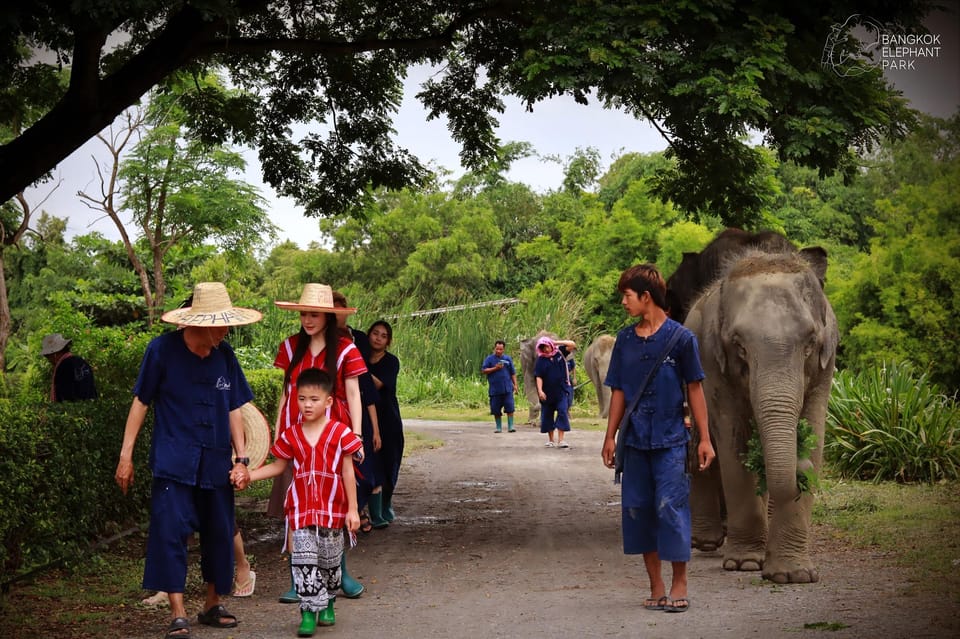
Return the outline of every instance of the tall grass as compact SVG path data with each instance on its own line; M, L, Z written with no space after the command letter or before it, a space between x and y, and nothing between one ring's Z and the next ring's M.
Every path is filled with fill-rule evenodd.
M348 319L351 326L365 331L377 319L388 319L393 329L393 342L390 349L401 361L401 371L398 386L398 396L402 404L448 405L454 407L477 408L487 405L487 384L479 369L484 358L492 352L495 340L501 339L506 342L506 352L514 358L520 378L520 343L541 330L551 331L566 338L583 341L584 301L567 291L553 297L534 291L517 303L414 316L424 310L413 300L385 300L347 289L345 293L350 306L358 308L358 313ZM278 309L270 303L257 306L265 314L261 322L232 330L229 338L246 370L271 367L279 342L299 329L299 314ZM283 298L297 300L298 291ZM483 299L464 299L463 303L481 302Z
M930 381L926 373L918 373L909 363L895 362L855 374L843 370L836 375L829 405L825 443L825 455L836 471L847 477L873 480L922 481L927 482L960 478L960 409L956 397L948 397Z

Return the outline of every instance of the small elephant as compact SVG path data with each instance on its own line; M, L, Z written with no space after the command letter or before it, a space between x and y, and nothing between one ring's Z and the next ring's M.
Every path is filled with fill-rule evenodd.
M727 534L722 566L727 570L762 570L762 576L777 583L811 583L820 578L810 556L809 539L813 499L810 493L798 490L797 469L821 469L824 428L838 342L837 320L821 286L826 272L826 252L818 248L792 253L772 254L750 249L732 263L693 305L685 323L698 337L705 376L704 384L711 432L720 472L694 475L691 495L694 547L702 548L698 541L714 548L723 540L719 492L721 486L727 513ZM757 477L745 469L741 459L754 428L758 429L762 445L768 493L762 497L756 495ZM807 460L797 460L797 426L805 418L817 436L817 445Z
M684 323L690 307L698 296L718 277L724 265L732 256L736 256L748 248L757 248L769 253L787 253L797 251L796 247L783 236L773 231L763 231L756 233L751 233L734 228L728 228L721 232L700 252L684 252L680 265L667 280L667 293L666 300L672 319Z
M599 416L604 418L608 416L611 392L609 388L603 384L606 377L615 340L614 336L604 334L597 337L586 350L583 357L583 365L595 389L599 407Z

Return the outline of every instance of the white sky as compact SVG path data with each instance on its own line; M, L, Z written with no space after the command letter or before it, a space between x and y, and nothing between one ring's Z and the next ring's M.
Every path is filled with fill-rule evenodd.
M652 126L620 112L605 110L597 104L579 106L570 98L559 98L536 105L531 114L517 100L506 99L507 111L499 117L498 135L502 142L529 141L538 154L568 157L578 148L594 147L599 150L604 170L616 156L626 152L650 152L664 149L666 144ZM939 36L937 56L915 60L913 68L887 72L887 76L906 96L914 107L940 117L951 116L960 105L960 31L955 6L952 12L934 15L927 22L930 32ZM91 156L105 157L104 149L98 140L83 145L54 170L55 180L27 192L31 203L57 217L68 219L67 237L98 231L110 239L119 239L113 223L85 207L76 195L78 190L98 191L99 185ZM398 143L422 160L461 174L457 144L451 140L443 120L427 122L425 112L414 96L429 70L421 68L413 71L408 79L404 100L394 122ZM304 249L311 241L322 241L315 218L307 218L291 199L277 197L271 188L263 184L255 153L248 152L248 169L242 179L260 188L272 220L280 229L280 240L292 240ZM531 158L514 163L509 179L524 183L541 192L561 187L562 165ZM51 189L58 179L62 183L52 194Z

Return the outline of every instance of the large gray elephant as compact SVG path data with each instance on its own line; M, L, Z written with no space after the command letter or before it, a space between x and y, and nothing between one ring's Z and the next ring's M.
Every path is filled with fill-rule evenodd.
M583 365L595 389L599 407L599 417L608 418L611 390L603 384L606 377L615 340L614 336L604 334L596 337L585 352L583 358Z
M826 253L820 248L793 253L770 254L751 249L729 264L720 276L692 306L685 324L698 336L705 375L704 388L707 399L711 433L719 464L719 473L695 474L691 495L694 547L715 549L723 540L718 480L721 484L727 515L723 567L727 570L762 570L762 577L778 583L810 583L820 579L808 549L813 496L798 489L797 468L820 471L825 421L838 341L837 322L821 285L826 273ZM757 477L745 469L741 459L754 428L758 429L764 455L767 495L756 496ZM796 434L799 420L806 419L816 434L818 443L809 459L798 460Z

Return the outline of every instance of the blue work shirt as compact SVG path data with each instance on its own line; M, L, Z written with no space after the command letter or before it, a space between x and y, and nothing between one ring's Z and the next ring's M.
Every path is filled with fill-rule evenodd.
M481 371L485 369L494 367L500 362L505 363L503 368L486 375L489 387L488 392L489 396L513 393L513 377L516 373L513 361L510 356L505 354L498 358L494 353L485 358L481 367Z
M542 379L542 388L547 398L547 402L553 404L558 403L566 391L570 388L568 364L566 360L568 353L566 346L560 345L555 353L549 357L537 356L535 367L535 377Z
M153 338L147 347L133 392L142 403L153 406L155 418L148 462L154 476L204 488L222 487L229 484L229 473L233 465L229 413L253 399L253 395L230 345L224 340L206 357L201 357L190 351L184 340L182 329Z
M684 383L700 381L706 377L701 365L698 345L695 335L676 321L669 318L654 334L646 338L637 336L634 324L620 330L617 335L605 383L613 389L623 391L625 407L629 405L666 344L675 331L684 331L683 335L673 347L642 394L627 427L625 444L641 450L668 448L685 444L691 436L683 421Z

